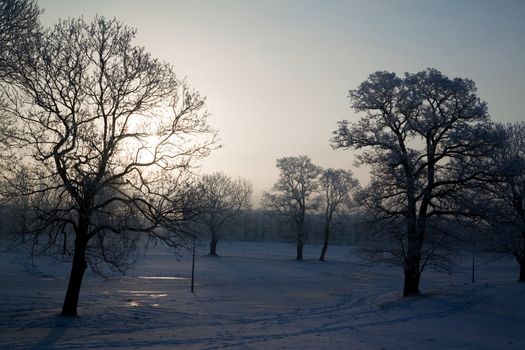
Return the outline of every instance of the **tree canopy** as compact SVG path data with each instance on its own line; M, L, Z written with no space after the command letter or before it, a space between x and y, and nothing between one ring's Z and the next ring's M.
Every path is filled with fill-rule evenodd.
M362 197L364 205L379 218L392 221L397 228L401 221L403 229L397 231L397 249L389 252L401 258L405 273L404 295L419 294L419 281L421 272L436 250L434 242L438 243L443 240L428 240L428 221L433 217L460 214L462 210L457 199L461 189L469 182L477 178L483 170L474 165L493 145L493 129L489 120L486 103L478 98L475 84L472 80L460 78L450 79L434 68L413 74L407 73L402 78L393 73L381 71L373 73L355 90L351 90L349 95L353 109L366 115L354 123L344 120L340 122L332 140L334 148L354 149L363 151L357 156L357 163L371 166L371 181Z
M264 192L262 200L263 205L272 212L289 220L295 225L295 238L297 246L297 260L302 260L303 256L303 246L306 239L305 224L306 213L311 210L317 208L317 199L314 194L318 189L319 185L319 181L318 177L321 172L321 168L313 164L309 157L302 155L293 157L284 157L276 160L276 165L280 172L278 179L272 188L272 192Z

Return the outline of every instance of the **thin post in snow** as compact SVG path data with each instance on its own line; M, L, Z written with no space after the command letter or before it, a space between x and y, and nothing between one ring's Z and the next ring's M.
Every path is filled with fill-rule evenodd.
M196 242L195 244L196 239L197 238L193 237L193 241L192 256L192 263L191 282L191 293L194 293L194 284L195 266L195 248Z

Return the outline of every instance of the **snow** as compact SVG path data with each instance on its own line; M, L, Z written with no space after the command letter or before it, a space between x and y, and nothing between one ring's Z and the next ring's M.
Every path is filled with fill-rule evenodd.
M316 349L525 349L525 283L516 283L517 267L513 260L495 261L484 257L477 261L476 283L470 283L470 262L467 256L451 274L426 271L422 281L422 297L401 298L402 274L401 268L378 265L371 266L362 261L353 247L329 246L327 262L316 261L320 246L307 246L305 251L306 261L294 261L294 245L280 243L220 242L218 247L219 257L205 256L206 245L200 245L196 265L195 294L190 292L191 255L176 255L168 247L156 247L148 251L126 276L105 280L91 275L85 276L79 307L79 317L63 318L59 314L67 283L69 265L39 258L37 271L31 272L25 255L19 251L1 251L0 256L0 349Z

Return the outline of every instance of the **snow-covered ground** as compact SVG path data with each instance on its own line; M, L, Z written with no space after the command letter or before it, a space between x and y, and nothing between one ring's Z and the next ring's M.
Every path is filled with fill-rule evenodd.
M293 259L294 247L289 244L267 243L219 242L219 258L205 256L206 246L199 247L200 254L196 261L196 280L195 293L190 293L191 256L178 257L167 247L157 247L148 251L125 277L106 281L94 276L87 276L84 281L79 308L79 316L75 318L61 318L59 313L67 282L68 265L40 261L37 272L30 273L28 264L18 252L0 252L0 349L224 349L521 349L525 349L525 283L516 283L517 269L513 261L477 261L476 283L470 283L470 268L468 258L451 275L426 271L422 283L423 296L401 299L402 275L400 268L367 265L361 261L353 249L348 247L329 247L328 261L321 263L316 260L320 246L306 246L306 261L298 262Z

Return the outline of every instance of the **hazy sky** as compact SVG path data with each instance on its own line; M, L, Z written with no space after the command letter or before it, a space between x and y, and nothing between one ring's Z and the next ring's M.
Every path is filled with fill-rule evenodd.
M480 97L487 101L492 119L499 121L525 120L522 106L525 101L525 1L460 1L394 1L303 1L299 0L249 1L98 0L94 1L39 0L40 7L44 9L43 22L49 26L61 18L84 16L88 20L96 14L116 18L138 30L137 44L145 46L155 56L173 64L176 73L181 77L186 76L191 85L207 97L208 108L212 115L210 122L219 132L223 147L204 162L203 172L219 170L231 175L244 177L254 183L254 201L257 206L262 191L269 189L277 178L275 159L285 156L306 154L318 165L352 169L363 183L367 181L367 170L354 168L352 152L330 149L329 140L338 120L343 119L357 120L358 116L349 108L348 90L356 88L370 73L379 70L388 70L398 73L419 71L429 67L437 68L450 77L472 78L477 84Z

